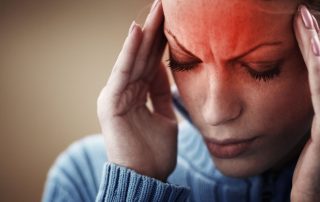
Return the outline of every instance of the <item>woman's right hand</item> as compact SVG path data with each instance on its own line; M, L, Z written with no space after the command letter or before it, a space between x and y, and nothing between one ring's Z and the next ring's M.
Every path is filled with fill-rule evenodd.
M172 106L172 99L167 75L161 60L166 42L163 32L163 13L161 0L156 0L147 18L143 29L138 25L133 23L116 62L106 86L102 90L98 99L98 116L104 138L105 138L108 161L132 169L141 174L165 181L175 167L176 163L177 147L177 121ZM148 93L150 95L153 109L149 109L146 105Z

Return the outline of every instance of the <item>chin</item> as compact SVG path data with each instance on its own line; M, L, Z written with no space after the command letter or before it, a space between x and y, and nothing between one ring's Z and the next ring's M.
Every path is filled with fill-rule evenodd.
M245 160L233 159L218 159L214 157L212 158L217 169L224 175L229 177L242 178L246 178L258 175L262 173L268 169L268 167L261 162L254 162Z

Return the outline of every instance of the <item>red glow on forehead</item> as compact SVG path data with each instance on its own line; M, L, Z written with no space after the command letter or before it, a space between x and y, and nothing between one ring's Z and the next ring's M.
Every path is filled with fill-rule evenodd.
M221 0L209 1L190 0L180 1L174 1L164 0L165 23L165 27L172 31L177 37L191 52L201 54L204 58L213 55L224 57L232 57L241 53L260 43L279 41L287 42L287 44L292 44L294 39L293 33L291 28L292 24L292 18L295 12L297 4L292 1L251 1L235 0L225 1Z

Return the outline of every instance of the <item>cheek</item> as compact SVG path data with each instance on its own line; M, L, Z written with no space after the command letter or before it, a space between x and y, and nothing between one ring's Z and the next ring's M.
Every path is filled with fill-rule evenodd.
M312 118L313 110L310 95L307 72L305 65L298 50L286 60L289 61L284 65L280 75L274 79L266 82L259 82L250 77L246 72L240 70L224 75L220 75L226 78L230 77L234 82L237 89L236 94L232 95L238 97L244 109L243 113L238 121L242 123L249 123L251 129L257 132L270 131L277 133L286 129L297 127ZM200 125L204 124L200 116L201 109L204 105L209 87L208 74L202 67L186 72L174 72L173 75L183 101L189 112Z
M287 68L279 78L266 82L257 82L244 73L237 79L239 88L238 93L233 96L238 96L244 108L244 112L238 121L242 123L244 122L249 123L251 129L258 133L264 133L264 131L268 131L274 134L278 134L307 122L312 116L312 107L309 90L307 72L297 68ZM201 108L204 106L204 102L208 86L207 77L199 71L192 71L190 72L177 72L173 73L174 78L180 93L182 99L188 111L192 115L196 122L202 122L200 115ZM292 69L296 69L296 71L292 71ZM202 125L205 123L197 123Z
M256 91L248 97L246 101L248 112L251 116L250 120L256 120L252 123L256 124L256 128L259 130L268 131L274 135L279 134L288 133L288 131L297 130L303 130L309 122L313 112L308 83L307 73L305 72L298 74L287 75L287 77L283 76L279 78L279 82L274 82L260 90Z
M194 71L190 72L173 72L173 76L183 102L188 112L194 114L198 114L199 116L199 106L204 102L207 83L206 81L207 79L199 72Z

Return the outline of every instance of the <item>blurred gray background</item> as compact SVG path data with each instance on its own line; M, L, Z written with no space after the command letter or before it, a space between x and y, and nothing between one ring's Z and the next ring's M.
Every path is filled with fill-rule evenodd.
M0 126L1 138L0 153L1 157L0 176L0 201L40 201L47 172L57 156L61 152L73 141L89 134L96 133L100 131L96 114L96 100L100 90L106 82L111 69L124 40L131 22L135 19L140 23L142 23L151 5L151 0L109 0L99 1L69 0L45 1L23 0L0 0Z

